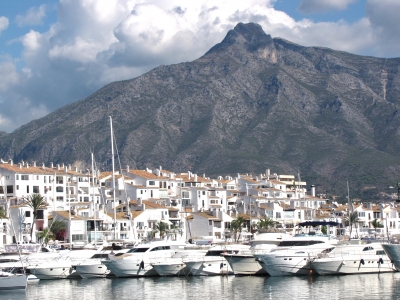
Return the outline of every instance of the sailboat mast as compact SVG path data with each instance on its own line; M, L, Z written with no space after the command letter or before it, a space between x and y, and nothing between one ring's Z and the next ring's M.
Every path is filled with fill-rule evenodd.
M96 248L96 239L97 235L96 226L96 220L97 204L95 200L95 196L94 189L95 185L94 184L95 177L94 176L94 156L92 151L91 155L92 165L92 199L93 207L94 225L94 243Z
M114 221L114 239L117 239L117 235L116 228L117 225L116 220L116 207L115 188L115 178L114 159L114 147L113 134L112 121L112 117L110 115L110 122L111 140L111 145L112 163L112 183L113 191L112 189L113 199L113 203Z

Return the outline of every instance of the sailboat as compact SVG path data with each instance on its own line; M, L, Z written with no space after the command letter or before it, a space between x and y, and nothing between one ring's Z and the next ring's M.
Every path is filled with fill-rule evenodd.
M19 246L19 244L17 244L18 250L19 255L22 266L23 274L12 273L4 272L0 272L0 290L25 290L27 285L28 279L28 274L26 274L24 266L21 257L21 250ZM11 225L15 236L15 232L14 227L12 222L10 222ZM7 202L6 205L8 204Z

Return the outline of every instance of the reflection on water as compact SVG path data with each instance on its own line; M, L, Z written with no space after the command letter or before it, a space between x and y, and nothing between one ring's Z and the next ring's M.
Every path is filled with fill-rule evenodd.
M239 277L232 276L198 277L165 277L143 278L111 279L51 280L42 280L39 284L29 285L26 292L4 292L0 293L0 299L36 299L43 300L72 299L76 300L119 299L199 299L203 300L212 298L217 299L351 299L359 298L372 299L400 299L400 273L387 274L381 274L337 276L268 277L243 276Z

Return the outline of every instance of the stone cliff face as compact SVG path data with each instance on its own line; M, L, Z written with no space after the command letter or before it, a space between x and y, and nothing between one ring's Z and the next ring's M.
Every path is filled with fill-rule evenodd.
M300 172L307 180L317 184L317 192L345 193L346 180L357 193L373 187L386 187L397 182L400 168L400 117L398 111L400 107L400 59L385 59L360 56L318 47L305 47L265 34L259 24L239 24L228 33L224 40L212 48L202 57L192 62L159 67L135 79L111 83L85 99L62 108L41 119L28 123L10 134L0 136L0 157L6 159L72 163L76 161L89 161L91 149L103 169L111 162L108 116L112 116L115 136L122 165L129 164L132 168L160 167L178 172L190 170L198 174L221 175L242 172L258 174L269 168L275 172L296 174Z

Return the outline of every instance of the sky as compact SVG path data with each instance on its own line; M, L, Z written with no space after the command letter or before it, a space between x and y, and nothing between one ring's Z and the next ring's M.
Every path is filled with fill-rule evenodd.
M400 0L203 0L2 0L0 4L0 131L11 132L32 120L40 118L63 106L83 99L110 82L134 78L158 66L196 60L224 38L228 31L238 23L254 22L260 24L265 32L273 37L280 37L304 46L320 46L350 52L355 54L389 58L400 57Z

